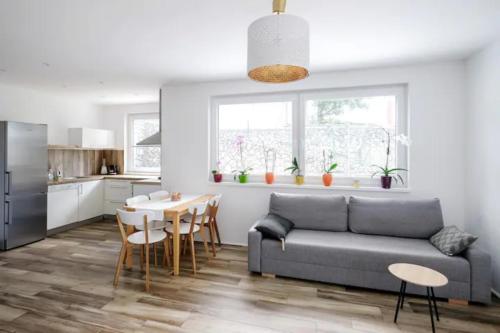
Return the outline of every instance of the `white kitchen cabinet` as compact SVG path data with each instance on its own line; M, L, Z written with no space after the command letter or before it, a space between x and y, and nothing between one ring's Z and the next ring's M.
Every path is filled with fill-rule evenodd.
M116 209L121 209L125 204L127 198L133 197L133 190L132 185L130 180L113 180L108 179L104 180L105 184L104 193L104 214L109 215L116 215Z
M78 221L79 191L78 184L65 184L63 185L53 185L48 188L48 198L47 221L47 229L49 230L63 226Z
M79 199L78 220L82 221L103 215L104 205L104 185L102 180L97 180L95 181L83 182L78 184L79 195Z
M159 184L155 185L151 184L133 184L133 196L144 195L148 196L149 194L153 192L160 191L161 189L161 185Z
M114 131L100 129L82 128L69 128L69 144L84 148L103 149L111 149L115 148Z

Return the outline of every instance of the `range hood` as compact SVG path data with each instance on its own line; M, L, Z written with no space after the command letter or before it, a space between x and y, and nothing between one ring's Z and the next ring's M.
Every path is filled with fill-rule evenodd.
M161 90L160 88L159 95L159 125L160 131L142 140L135 145L139 146L160 146L161 144L161 105L162 95Z

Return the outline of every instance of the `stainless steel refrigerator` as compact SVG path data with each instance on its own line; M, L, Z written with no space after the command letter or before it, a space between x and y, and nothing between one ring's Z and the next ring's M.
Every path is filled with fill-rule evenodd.
M37 241L46 237L47 225L47 170L48 164L47 129L46 125L6 121L0 121L0 220L4 222L0 224L0 250L6 250Z

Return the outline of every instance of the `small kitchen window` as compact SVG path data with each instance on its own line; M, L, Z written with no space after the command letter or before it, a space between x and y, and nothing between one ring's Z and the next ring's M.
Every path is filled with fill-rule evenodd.
M138 145L139 142L159 132L160 126L159 114L151 113L131 114L128 117L128 130L127 161L127 172L132 173L159 173L161 164L161 147L158 145Z

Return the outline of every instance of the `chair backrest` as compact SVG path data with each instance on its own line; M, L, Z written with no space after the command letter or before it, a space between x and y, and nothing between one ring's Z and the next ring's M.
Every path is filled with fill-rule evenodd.
M222 196L221 194L218 194L216 195L212 198L210 199L208 204L213 207L218 207Z
M126 205L128 206L139 203L146 201L150 200L149 199L147 196L143 195L139 195L134 197L126 199Z
M169 192L168 191L160 190L162 191L157 191L149 194L150 201L151 200L164 200L169 198L170 196Z
M154 220L154 212L148 211L127 211L119 209L117 209L117 217L122 224L133 226L141 226L144 224L145 218L147 223L148 222Z
M201 202L203 203L198 203L189 205L188 210L189 214L194 215L196 211L196 215L199 216L203 215L205 213L207 206L207 202Z

